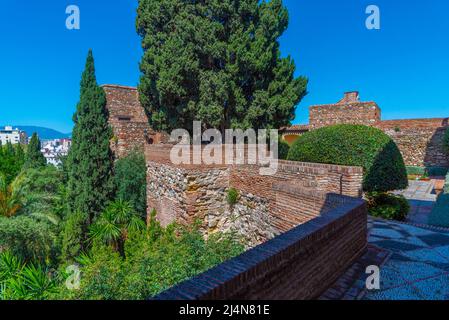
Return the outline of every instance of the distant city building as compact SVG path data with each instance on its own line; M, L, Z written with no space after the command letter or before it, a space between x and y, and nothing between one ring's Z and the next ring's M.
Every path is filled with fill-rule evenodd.
M27 142L27 137L25 132L11 126L5 126L5 128L0 130L0 140L2 144L3 145L4 145L8 142L12 143L13 144L17 144L21 143L22 144L26 144Z
M61 162L60 158L67 155L69 150L71 146L71 139L64 138L66 139L43 140L42 143L41 151L46 159L48 164L51 164L57 166L62 163Z

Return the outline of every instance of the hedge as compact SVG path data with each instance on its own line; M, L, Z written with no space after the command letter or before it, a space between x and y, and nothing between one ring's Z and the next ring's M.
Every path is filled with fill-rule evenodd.
M354 166L360 166L364 168L364 174L363 189L367 192L375 191L380 192L385 192L393 190L405 189L408 185L407 174L403 158L397 146L391 138L379 129L361 125L347 125L345 124L326 127L311 131L301 136L291 147L288 156L288 160Z

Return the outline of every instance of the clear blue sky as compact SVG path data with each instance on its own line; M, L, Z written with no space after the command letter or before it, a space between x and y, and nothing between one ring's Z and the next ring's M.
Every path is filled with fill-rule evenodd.
M345 91L358 90L363 100L375 100L383 110L383 119L427 117L449 117L448 79L449 73L449 0L373 0L369 1L359 0L284 0L290 12L290 26L281 40L282 55L292 55L297 65L297 74L310 77L309 94L298 107L296 123L307 123L309 105L337 102ZM88 48L93 48L96 60L97 78L100 83L111 83L135 86L139 78L138 64L141 55L140 40L135 32L135 11L138 0L81 0L13 1L1 1L0 10L1 48L0 53L0 124L31 125L42 125L66 132L71 131L72 125L71 119L78 100L80 78ZM366 30L365 25L365 9L370 4L379 5L381 12L381 31ZM71 31L65 28L65 8L70 4L79 5L81 12L81 30Z

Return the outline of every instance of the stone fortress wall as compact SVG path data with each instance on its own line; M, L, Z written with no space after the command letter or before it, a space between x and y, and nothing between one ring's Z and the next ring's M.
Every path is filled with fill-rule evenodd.
M360 197L363 174L362 168L280 161L277 174L270 176L261 176L257 165L173 165L170 159L171 146L162 144L146 145L147 173L147 198L149 207L157 210L159 220L164 226L174 222L190 224L199 219L202 223L201 229L207 236L217 231L232 231L240 235L250 247L260 244L299 225L326 213L342 204L338 195ZM234 205L227 204L227 192L231 187L239 191L239 201Z
M449 125L448 118L422 119L388 120L381 120L381 111L375 102L360 102L358 92L348 92L341 101L335 104L312 106L310 108L309 121L309 126L301 126L302 132L298 133L297 126L287 128L284 132L284 136L290 136L289 142L292 142L291 136L293 133L297 137L305 132L325 126L340 124L362 124L376 127L382 130L392 138L396 143L401 151L406 165L424 167L449 167L449 155L443 151L443 142L442 138Z

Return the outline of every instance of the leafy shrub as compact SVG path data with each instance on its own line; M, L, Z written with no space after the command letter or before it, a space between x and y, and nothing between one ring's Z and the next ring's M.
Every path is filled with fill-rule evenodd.
M19 185L15 183L8 184L5 176L0 173L0 216L6 217L10 217L14 216L22 209L23 205L23 193Z
M96 243L87 257L80 260L82 274L80 290L68 291L65 287L61 286L59 298L68 299L80 299L84 300L111 299L117 300L126 299L136 300L147 299L174 285L209 269L218 264L243 252L243 246L237 242L231 234L214 234L206 241L199 230L199 223L187 227L173 224L164 229L155 219L154 213L147 230L141 231L131 231L125 243L125 256L123 257L111 247Z
M17 179L23 196L23 208L20 213L31 216L40 220L47 221L57 225L62 219L66 211L65 204L65 188L63 184L63 175L62 171L53 166L46 166L39 169L34 169L32 168L24 170Z
M117 198L128 202L134 207L134 210L141 214L142 218L146 216L146 165L143 153L136 150L134 150L127 156L118 160L115 164L115 175L114 179L117 192L116 195Z
M390 220L404 221L406 218L410 210L410 206L406 198L402 196L385 193L379 193L373 192L366 195L368 203L369 214L375 217L378 217Z
M363 187L365 191L373 191L384 192L399 189L405 189L408 185L407 174L402 156L397 146L391 138L380 130L375 128L361 125L335 125L314 130L303 135L296 141L290 149L288 160L354 166L360 166L364 168L364 176Z
M123 246L125 240L130 231L138 231L146 228L145 222L137 214L129 203L122 200L117 200L110 204L90 228L90 233L92 240L96 240L108 245L112 245L113 248L122 255L124 255Z
M6 179L6 183L9 184L14 180L19 173L22 168L25 161L25 155L22 146L18 144L14 146L9 142L4 146L0 146L0 174L4 175Z
M285 141L281 139L279 139L278 148L278 159L282 160L286 160L287 159L290 148L290 145Z
M61 237L62 239L62 261L72 261L79 255L80 255L85 248L85 244L87 243L87 227L89 218L87 214L80 212L74 212L67 215L63 224Z
M8 250L14 255L26 261L35 261L46 262L55 258L57 253L57 239L54 228L52 228L48 223L37 221L32 218L24 216L16 216L18 217L8 218L0 217L0 247L4 250Z
M56 283L48 274L48 270L38 265L24 263L21 259L15 256L10 251L0 252L0 300L42 300L47 299L56 291Z
M231 204L231 206L236 204L238 200L239 195L238 191L234 188L230 188L227 193L227 201L230 206Z

